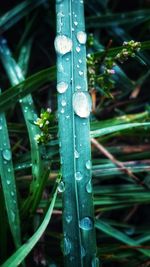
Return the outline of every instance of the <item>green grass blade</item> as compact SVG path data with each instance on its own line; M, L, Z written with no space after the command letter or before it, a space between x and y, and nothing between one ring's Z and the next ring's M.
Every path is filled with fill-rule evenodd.
M1 135L0 142L0 152L1 150L0 157L0 170L1 180L4 197L6 208L9 224L13 238L16 247L19 247L21 243L20 230L20 224L19 213L17 195L16 187L12 157L11 149L10 145L8 132L6 119L4 113L0 113L0 131Z
M95 223L96 228L107 234L107 235L112 237L132 247L132 246L135 247L139 245L139 242L134 240L135 239L130 238L126 235L113 227L101 220L97 220ZM140 251L143 255L150 257L150 251L145 249L136 248L136 250Z
M12 9L0 17L0 34L2 34L3 33L14 25L26 15L34 9L41 4L45 2L45 0L26 0L28 1L24 1L16 6Z
M92 197L91 174L91 161L89 131L89 117L91 105L89 95L87 91L86 68L86 53L85 48L86 36L84 26L84 21L83 2L66 0L66 1L56 4L57 22L57 35L55 41L55 47L57 54L57 65L58 69L57 76L58 104L59 134L60 148L60 152L62 160L62 168L63 184L65 188L63 195L63 218L64 240L64 250L65 266L81 267L88 266L97 266L95 262L99 263L97 258L95 258L96 252L95 232L94 227L93 208Z
M122 131L128 129L136 128L140 127L144 127L148 128L150 127L150 123L148 122L144 122L146 123L130 123L118 125L108 127L101 129L99 129L91 131L90 136L91 134L91 138L94 137L98 137L109 134Z
M0 266L5 267L17 267L25 258L30 252L39 240L46 229L47 225L48 225L51 218L52 213L55 203L57 195L57 188L56 188L53 195L51 202L43 220L41 224L37 230L28 241L24 244L6 261Z

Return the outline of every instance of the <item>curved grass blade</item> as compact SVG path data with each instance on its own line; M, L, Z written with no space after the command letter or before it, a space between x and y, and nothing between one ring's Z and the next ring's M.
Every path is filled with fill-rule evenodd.
M134 240L135 239L130 238L126 235L113 227L101 220L97 220L95 223L96 228L107 234L107 235L112 237L132 247L135 247L135 249L142 253L144 255L150 257L150 250L146 249L136 248L139 244L139 242Z
M31 150L32 172L32 180L33 178L30 188L30 197L26 199L25 203L24 205L28 207L32 204L32 211L33 209L33 204L31 200L33 199L35 203L35 196L37 193L39 189L41 193L41 188L39 187L40 181L42 177L44 168L42 159L41 158L41 153L40 148L38 144L35 139L35 136L41 133L39 128L31 122L36 120L37 119L37 115L33 101L32 97L30 94L19 100L23 114L28 131L30 142ZM6 71L12 85L15 85L24 80L24 78L20 67L19 66L12 57L11 53L6 43L6 40L1 37L0 40L0 47L1 51L3 51L0 55L4 67ZM23 65L26 58L22 58L22 60L19 64Z
M39 240L41 237L50 221L52 213L55 203L57 195L57 186L54 191L54 193L51 202L43 220L41 224L37 230L28 241L24 244L6 261L0 266L2 267L17 267L25 258L30 252Z
M63 218L64 240L64 250L65 266L72 267L81 266L79 267L90 266L98 266L98 259L96 258L96 245L93 212L91 176L91 160L89 130L89 119L91 104L89 95L87 91L86 66L86 53L85 48L86 36L84 26L84 20L83 1L71 1L67 0L56 4L57 22L57 35L55 41L55 47L57 54L57 64L58 68L57 75L58 104L60 152L62 160L62 173L64 189L63 196ZM84 99L81 104L80 99Z
M143 127L149 128L150 126L150 122L146 122L144 123L130 123L118 125L108 127L104 128L91 131L90 134L91 138L94 137L98 137L109 134L116 132L134 128Z
M20 224L19 213L17 195L15 179L13 166L11 149L9 139L6 120L5 115L4 113L0 113L0 131L1 135L0 142L0 170L1 180L4 197L6 208L9 224L13 238L16 247L19 247L21 243L20 230Z
M139 10L130 12L115 14L109 14L96 16L88 17L86 20L86 26L88 29L91 28L95 28L110 27L120 25L127 25L132 24L132 26L143 23L144 22L148 20L150 20L150 10L146 10L146 9L144 10Z
M9 11L0 17L0 34L4 33L7 30L17 23L20 20L27 14L37 7L45 2L45 0L28 0L19 4Z

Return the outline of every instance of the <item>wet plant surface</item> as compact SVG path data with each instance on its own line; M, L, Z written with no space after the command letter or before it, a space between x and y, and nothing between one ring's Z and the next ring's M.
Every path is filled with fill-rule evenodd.
M150 23L150 1L146 0L129 1L109 0L78 1L74 0L50 1L44 0L6 1L1 2L0 15L0 167L1 182L0 187L0 266L7 267L23 266L80 267L121 267L150 267L150 217L149 213L150 195L150 140L149 136L150 124L150 95L149 91L150 39L149 27Z

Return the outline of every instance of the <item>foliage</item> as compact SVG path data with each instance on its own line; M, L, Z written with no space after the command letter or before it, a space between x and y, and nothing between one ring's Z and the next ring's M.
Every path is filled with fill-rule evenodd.
M56 1L57 8L55 13L55 1L51 0L21 1L2 1L0 15L0 60L1 64L0 125L0 174L1 180L0 203L0 265L6 267L13 266L64 266L64 257L66 266L98 266L98 257L101 266L144 267L149 266L150 252L149 248L150 232L149 226L150 182L149 108L150 96L149 89L150 42L149 38L150 6L149 1L145 0L130 1L110 0L102 0L84 1L85 15L85 26L87 34L87 47L85 52L86 35L84 29L83 1ZM54 39L57 46L56 35L61 33L65 41L68 36L71 51L61 56L62 46L59 48L56 65L56 52L54 48ZM90 231L80 229L85 218L85 226L91 222ZM93 224L95 224L97 245L97 258L96 253L95 235ZM92 158L90 163L90 149L89 138L91 138L91 146ZM88 79L88 93L86 79L86 60ZM91 102L90 95L92 100L92 111L89 117ZM95 219L93 213L93 203L95 212ZM80 179L84 173L84 180Z

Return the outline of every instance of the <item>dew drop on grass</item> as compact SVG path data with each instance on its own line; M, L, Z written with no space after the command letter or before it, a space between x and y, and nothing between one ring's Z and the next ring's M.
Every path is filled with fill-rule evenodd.
M82 76L84 72L83 71L79 71L79 75Z
M12 155L11 157L11 151L8 149L6 149L2 151L3 158L8 161L11 160Z
M66 215L66 222L69 223L72 221L72 215L68 215L70 214Z
M11 215L13 223L15 220L15 214L13 210L11 210Z
M85 44L87 39L87 36L85 32L81 31L80 30L77 34L77 39L80 44Z
M11 181L10 180L6 180L7 185L10 185Z
M57 91L60 93L62 93L66 92L67 88L68 90L68 84L64 82L61 82L57 84Z
M61 181L58 186L58 190L61 194L62 193L65 191L65 185L63 181Z
M85 257L86 253L86 252L83 246L81 246L81 257Z
M71 240L70 242L69 238L65 237L64 239L63 250L64 255L68 255L70 253L72 245L71 244Z
M91 161L89 159L86 163L86 169L90 170L91 168Z
M76 149L74 153L75 158L79 158L79 153Z
M60 111L62 114L66 111L64 109L63 107Z
M13 197L15 195L14 191L11 191L11 196Z
M62 99L61 104L63 107L66 106L66 102L67 101L63 100Z
M71 39L64 35L60 35L56 36L54 43L55 49L58 54L63 55L64 55L70 52L72 49L73 44Z
M99 259L96 257L95 256L92 260L92 267L99 267Z
M82 175L81 172L76 172L75 175L75 179L79 181L84 177Z
M93 220L89 217L85 217L80 221L79 226L82 230L84 230L88 231L92 229L93 229L94 225Z
M81 49L79 48L81 47L76 47L76 51L79 53Z
M2 125L0 125L0 130L2 130Z
M74 111L78 116L82 118L86 118L89 117L91 111L91 107L92 105L90 96L88 92L75 92L73 96L73 107Z
M87 193L92 193L92 186L91 181L90 179L86 186L86 189Z

